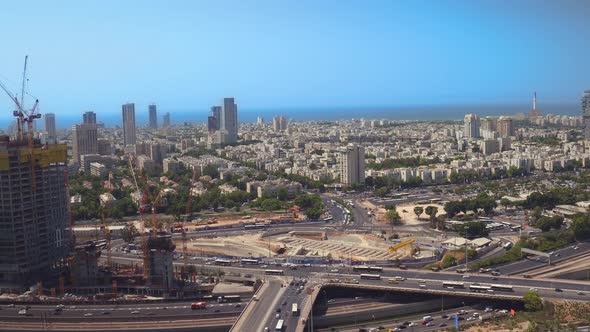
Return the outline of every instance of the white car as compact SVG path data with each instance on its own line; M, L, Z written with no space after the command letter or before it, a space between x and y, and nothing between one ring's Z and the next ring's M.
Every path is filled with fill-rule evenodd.
M337 273L340 271L337 269L332 269L331 268L330 273Z
M419 325L417 324L413 322L409 324L408 327L414 327Z
M471 277L468 275L463 275L462 278L464 279L468 279Z
M137 315L135 314L140 314L140 311L134 310L136 311L132 311L131 314Z
M27 310L25 309L21 309L18 311L18 315L27 315Z
M89 317L94 315L91 313L86 313L85 312L84 317Z
M534 292L538 292L538 289L536 288L530 288L529 290Z

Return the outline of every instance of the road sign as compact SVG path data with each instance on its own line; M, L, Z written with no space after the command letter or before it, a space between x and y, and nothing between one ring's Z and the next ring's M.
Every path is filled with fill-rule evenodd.
M550 254L543 252L529 249L525 248L522 248L521 251L525 253L529 253L530 254L539 256L550 257Z

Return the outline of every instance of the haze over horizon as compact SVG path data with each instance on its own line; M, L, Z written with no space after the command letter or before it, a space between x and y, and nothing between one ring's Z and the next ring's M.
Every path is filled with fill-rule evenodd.
M74 117L89 109L102 114L119 114L122 103L135 101L137 113L147 113L147 103L157 103L160 114L182 110L199 110L198 118L206 116L208 109L226 96L234 96L241 110L392 108L416 105L529 105L534 90L539 94L540 104L577 104L583 91L590 88L590 67L579 67L590 55L590 28L585 20L590 4L582 1L518 1L507 6L491 1L457 1L448 2L418 1L412 3L315 1L282 2L262 1L253 6L239 1L175 1L168 3L137 1L97 1L80 3L75 1L46 2L6 3L0 15L0 26L5 31L17 31L4 39L5 46L0 54L0 79L16 93L19 87L24 55L29 54L29 93L41 99L41 113L52 112L64 117ZM0 102L0 123L10 119L13 106L4 94Z

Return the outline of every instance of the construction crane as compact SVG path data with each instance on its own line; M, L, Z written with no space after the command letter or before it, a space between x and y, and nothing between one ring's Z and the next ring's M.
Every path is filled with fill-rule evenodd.
M187 253L188 249L187 244L186 223L189 222L192 210L192 204L193 192L192 188L193 188L197 173L195 168L193 170L193 174L189 186L189 193L187 202L185 210L185 223L182 227L182 231L181 235L182 239L183 260L183 264L182 273L184 279L188 273L188 257Z
M143 207L147 202L147 195L144 191L141 201L141 206L139 207L140 213L140 228L142 244L143 258L143 269L144 279L147 279L149 276L149 270L148 245L148 241L145 232L145 222L143 216ZM128 153L128 161L130 170L132 174L135 186L138 193L141 193L137 182L137 178L133 166L132 159L132 155Z

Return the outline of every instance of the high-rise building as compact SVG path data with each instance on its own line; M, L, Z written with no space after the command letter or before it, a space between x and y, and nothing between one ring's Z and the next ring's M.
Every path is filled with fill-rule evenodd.
M288 121L286 117L282 115L278 116L273 117L273 127L274 131L284 131L286 130L288 125Z
M86 124L95 124L97 123L96 118L96 113L92 112L93 111L88 111L83 114L83 123Z
M257 124L264 124L264 118L260 116L258 116L257 119Z
M171 122L170 119L170 113L166 113L165 115L164 113L163 120L163 127L165 128L170 127Z
M480 137L480 119L478 115L474 114L466 114L464 118L464 137L469 138L476 138Z
M350 144L340 153L340 182L346 185L357 183L365 184L365 160L364 147L359 145Z
M583 95L581 101L584 129L584 136L585 140L590 140L590 90L586 90Z
M234 102L234 98L224 98L222 106L211 106L211 114L208 118L208 142L210 146L237 142L238 127L237 106Z
M222 132L222 143L224 144L237 142L238 132L238 128L237 105L234 101L234 98L224 98L221 111L221 116L220 129Z
M97 124L79 124L72 127L72 154L76 161L80 163L82 155L91 154L98 154L98 143Z
M157 110L156 105L153 104L148 106L149 114L149 128L153 129L157 129L158 125L157 124Z
M44 115L45 121L45 130L47 133L47 137L49 142L55 142L57 138L56 128L55 115L54 113L47 113Z
M8 136L0 136L0 227L1 231L0 252L0 284L4 287L16 287L29 286L39 281L56 278L58 273L58 266L63 266L71 247L71 240L68 221L68 210L69 194L67 185L67 146L63 144L41 144L39 140L34 139L32 152L36 157L31 168L28 142L11 141Z
M513 128L512 117L502 116L498 119L498 128L499 136L503 138L508 137L514 136L514 130Z
M123 140L124 146L132 145L136 145L136 135L135 114L134 103L130 103L122 105L123 132Z

